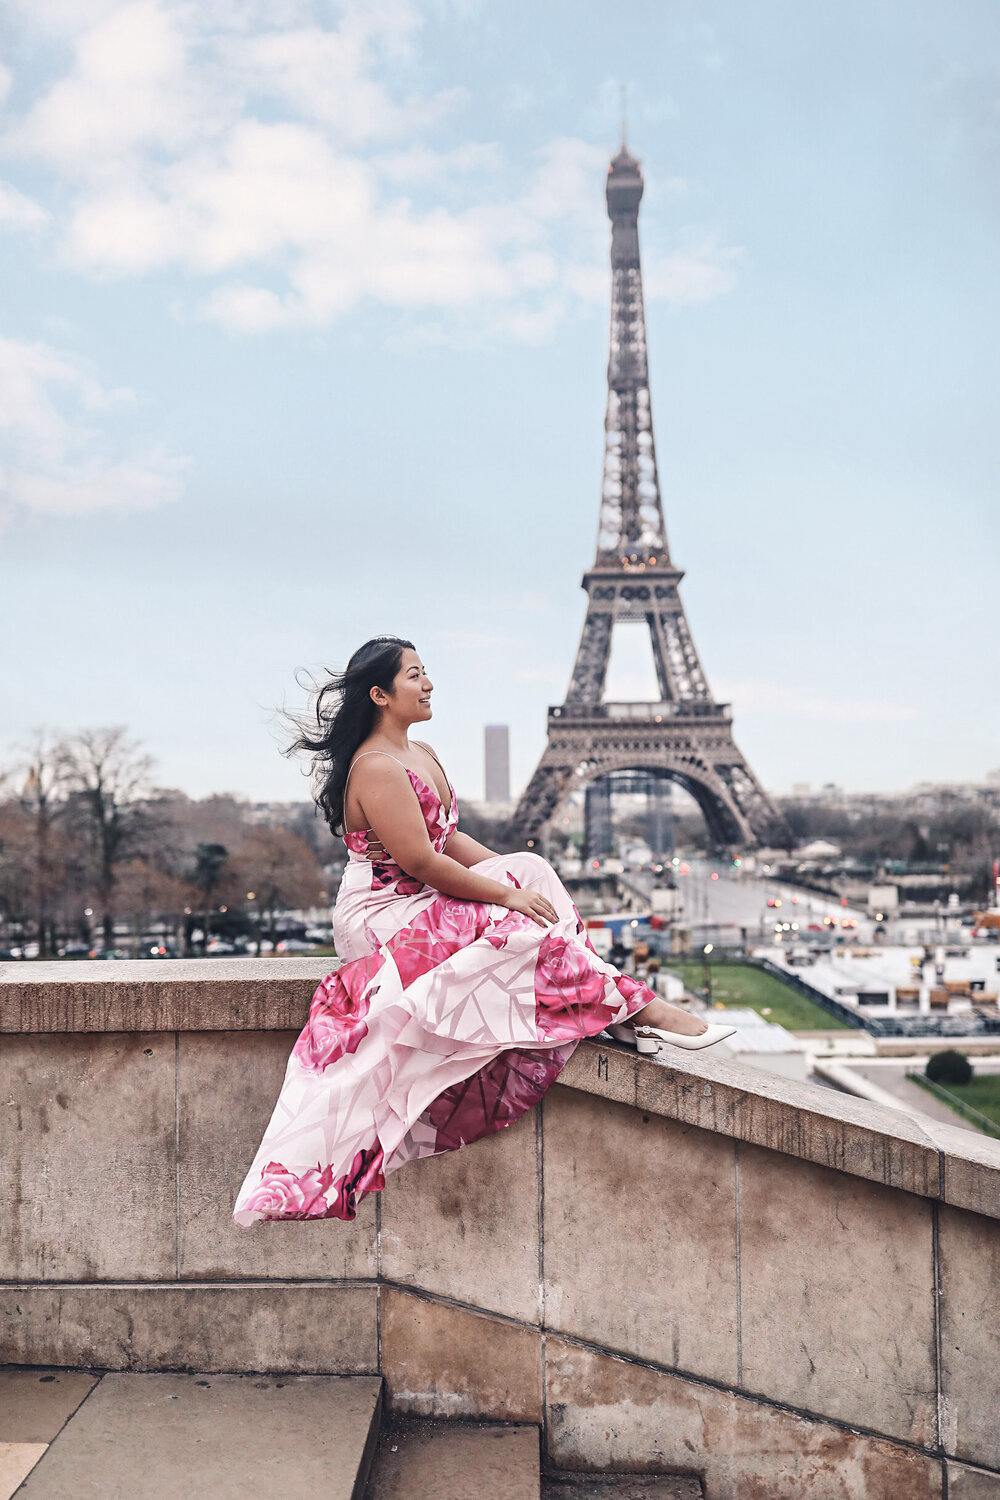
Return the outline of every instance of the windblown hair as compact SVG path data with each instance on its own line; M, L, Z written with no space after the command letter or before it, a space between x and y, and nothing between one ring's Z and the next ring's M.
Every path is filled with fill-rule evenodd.
M378 636L366 642L353 653L344 672L330 674L328 681L318 689L305 721L293 720L299 733L287 751L289 755L302 750L311 754L314 799L333 835L341 834L343 824L343 800L349 766L357 747L371 732L377 712L369 690L376 685L389 693L399 668L403 649L414 649L412 642L393 636Z

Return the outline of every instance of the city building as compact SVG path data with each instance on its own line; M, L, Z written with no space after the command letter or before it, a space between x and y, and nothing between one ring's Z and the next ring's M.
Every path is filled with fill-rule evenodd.
M485 801L487 805L505 804L510 801L509 742L509 728L506 724L486 725L484 732L485 786Z

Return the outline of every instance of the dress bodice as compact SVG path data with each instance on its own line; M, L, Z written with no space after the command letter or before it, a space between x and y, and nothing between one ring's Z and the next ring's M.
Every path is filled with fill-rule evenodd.
M404 766L418 800L430 840L436 852L440 853L458 824L458 806L456 792L449 779L448 784L451 797L451 810L446 809L437 792L408 767ZM361 829L343 835L349 854L350 860L373 865L373 871L386 870L399 871L399 866L389 858L371 861L367 853L369 830Z

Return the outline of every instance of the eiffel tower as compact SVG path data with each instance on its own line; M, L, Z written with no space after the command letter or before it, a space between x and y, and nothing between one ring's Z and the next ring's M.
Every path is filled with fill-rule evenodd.
M612 227L611 254L612 283L604 471L595 563L583 578L588 608L565 703L548 709L547 747L509 823L511 842L534 844L566 796L586 787L588 854L600 848L601 827L608 847L611 786L680 784L698 802L715 848L753 846L781 818L734 742L728 705L713 701L677 590L683 574L669 558L653 436L637 215L644 187L639 162L629 154L624 141L607 175L606 196ZM650 631L659 702L602 702L613 630L618 622L644 622Z

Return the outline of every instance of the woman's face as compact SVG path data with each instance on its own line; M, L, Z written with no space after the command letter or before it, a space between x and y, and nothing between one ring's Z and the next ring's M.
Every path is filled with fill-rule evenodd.
M433 687L417 652L411 648L404 648L399 668L393 680L392 707L398 716L410 723L428 719L432 716L430 697Z

